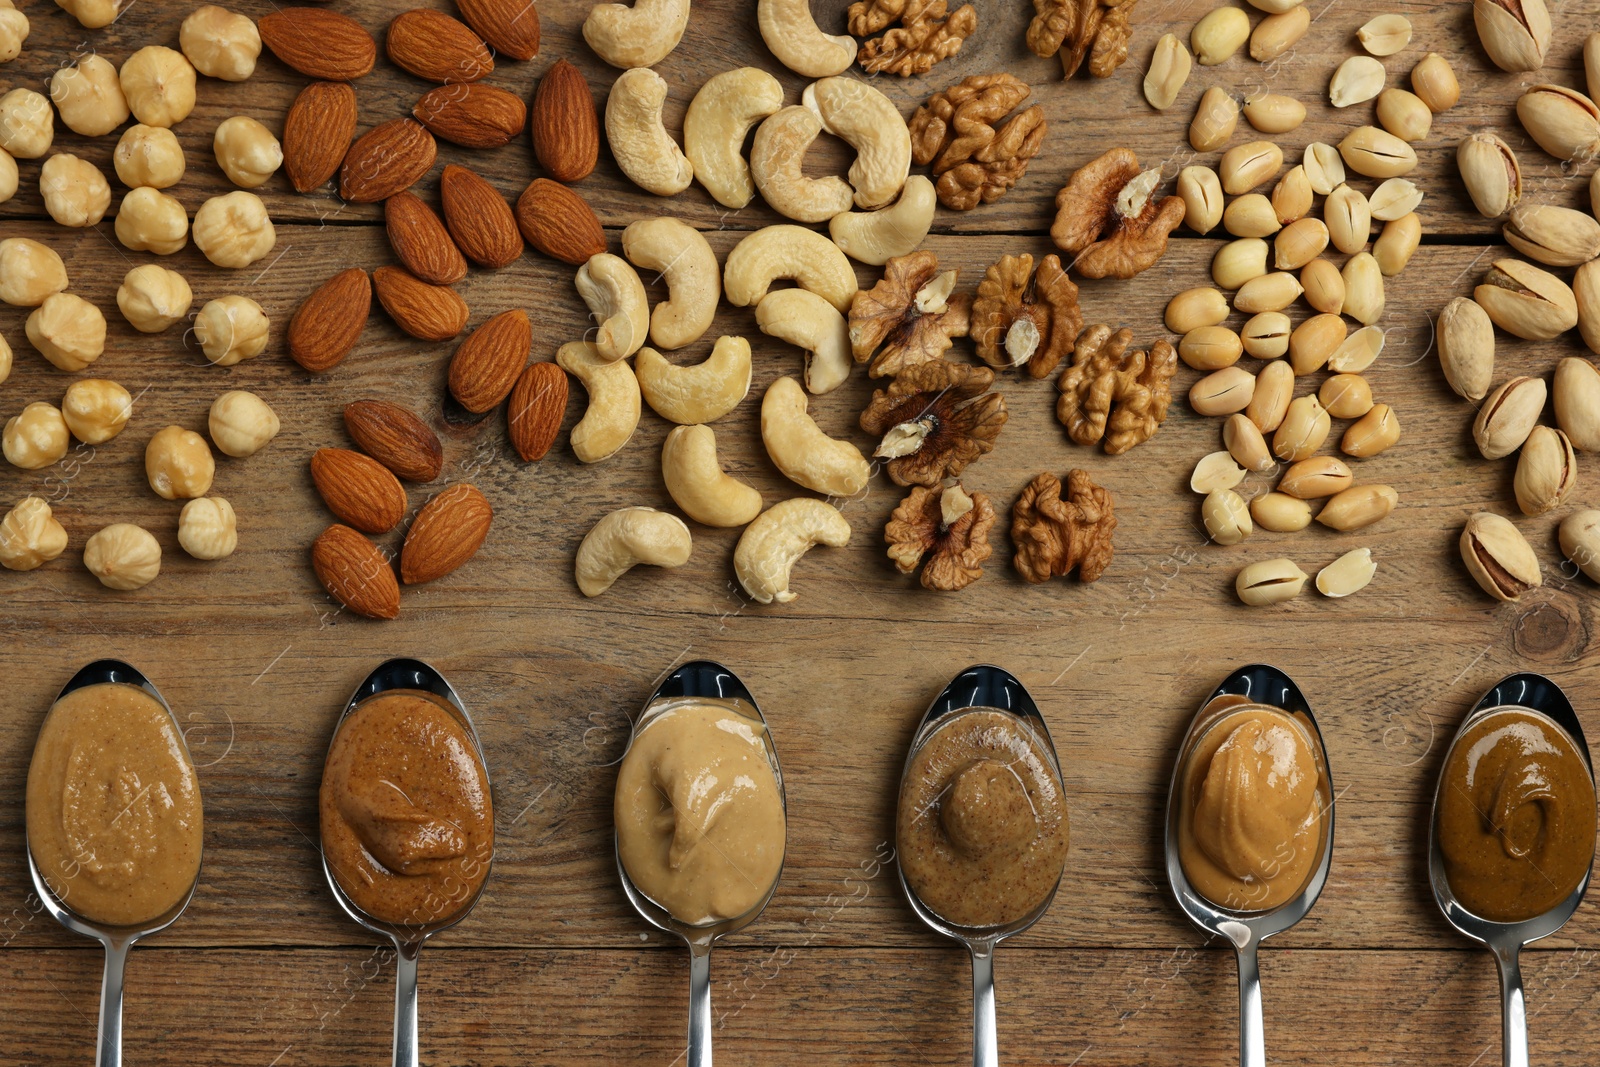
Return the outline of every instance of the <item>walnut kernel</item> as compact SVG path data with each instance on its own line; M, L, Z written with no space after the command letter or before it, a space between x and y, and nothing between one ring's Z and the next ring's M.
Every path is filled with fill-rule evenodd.
M1057 416L1077 444L1092 445L1104 438L1107 454L1120 454L1150 439L1164 422L1171 399L1170 385L1178 360L1172 345L1162 338L1148 351L1128 351L1132 332L1100 324L1083 330L1074 347L1072 364L1058 378Z
M953 210L966 210L999 198L1023 176L1032 157L1038 153L1047 129L1042 107L1034 105L1002 124L998 123L1032 93L1029 87L1012 75L1005 73L970 76L957 85L935 94L913 114L909 124L913 145L913 160L920 165L932 164L939 201Z
M920 581L925 588L946 591L960 590L982 575L981 563L993 554L988 538L997 516L986 493L969 493L958 483L936 488L918 486L896 507L885 529L885 539L889 546L888 555L901 573L912 574L925 559Z
M1012 538L1017 550L1013 563L1020 574L1030 583L1040 583L1056 576L1065 576L1076 567L1081 582L1097 581L1113 558L1112 536L1116 523L1110 491L1095 485L1085 471L1075 469L1068 472L1066 501L1061 500L1062 482L1050 473L1041 473L1025 488L1013 508Z
M895 378L888 389L875 390L872 400L859 419L862 430L882 439L874 455L888 460L887 471L895 484L934 486L944 478L958 476L967 465L993 449L995 441L1008 418L1003 395L988 391L994 380L993 369L935 359L912 367Z
M857 362L872 360L867 371L872 378L897 375L912 366L937 359L952 346L952 338L968 334L971 295L952 293L959 273L955 270L939 271L936 253L923 250L887 260L884 277L869 290L859 290L853 298L848 319L852 350Z
M1130 278L1154 265L1166 251L1169 235L1183 220L1186 208L1178 196L1158 198L1154 195L1162 174L1159 167L1141 173L1136 155L1129 149L1115 147L1076 171L1056 197L1057 215L1051 229L1051 238L1061 250L1077 255L1072 265L1085 278Z
M973 304L971 330L980 358L995 368L1022 367L1036 380L1050 374L1070 349L1083 323L1078 301L1078 290L1055 255L1047 256L1034 272L1032 255L1005 256L986 271Z

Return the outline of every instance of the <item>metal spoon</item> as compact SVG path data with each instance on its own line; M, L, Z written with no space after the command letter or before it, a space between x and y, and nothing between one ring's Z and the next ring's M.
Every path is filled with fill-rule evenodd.
M1534 673L1516 673L1502 680L1479 700L1458 728L1443 762L1429 823L1429 874L1434 897L1449 923L1466 936L1484 944L1496 956L1503 1002L1503 1062L1506 1067L1528 1067L1526 1010L1518 957L1521 947L1556 932L1568 921L1583 899L1591 876L1587 873L1567 899L1543 915L1519 922L1507 923L1482 919L1461 906L1449 885L1437 833L1438 804L1445 786L1445 772L1456 744L1469 728L1489 713L1511 707L1540 712L1568 734L1582 753L1593 783L1593 766L1579 719L1564 692L1552 680Z
M1260 942L1295 925L1310 911L1324 887L1331 865L1334 813L1331 803L1324 813L1320 860L1299 894L1275 908L1258 912L1239 912L1217 907L1193 889L1182 869L1178 841L1179 816L1184 801L1180 794L1187 756L1206 728L1228 713L1246 704L1265 704L1287 713L1306 727L1314 743L1313 754L1323 778L1324 796L1335 795L1322 737L1304 695L1287 675L1270 665L1255 664L1238 669L1219 685L1191 722L1179 751L1169 790L1165 836L1165 856L1169 882L1181 911L1201 930L1226 939L1235 947L1240 987L1240 1067L1265 1067L1266 1061L1262 1002L1256 952Z
M690 950L690 1004L686 1067L712 1067L712 1035L710 955L714 940L742 929L758 917L770 901L781 879L782 865L767 892L756 905L742 915L712 923L690 924L681 922L639 890L626 871L614 836L617 868L624 892L637 912L652 926L682 938ZM666 711L687 705L714 705L727 707L762 724L761 734L787 817L786 799L779 760L766 721L749 690L731 670L713 661L693 661L674 670L658 687L636 718L629 740L629 749L643 727Z
M952 716L973 709L992 709L1011 713L1027 724L1048 755L1058 786L1062 786L1059 762L1047 724L1033 699L1019 680L1002 668L976 664L957 674L932 702L915 732L903 769L901 792L915 755L939 725ZM900 884L914 912L931 930L966 945L972 958L974 1027L973 1058L974 1067L998 1067L996 1010L992 956L998 943L1033 926L1048 910L1059 887L1059 879L1039 906L1020 919L999 927L969 927L946 922L926 906L905 880L903 868L897 866Z
M488 881L488 870L471 898L451 917L426 924L396 924L370 917L344 893L322 853L324 875L336 901L350 918L368 930L391 939L396 951L396 995L394 1019L393 1067L418 1067L418 1012L417 973L419 953L427 938L460 922L474 907ZM466 730L488 779L488 769L475 726L461 699L440 672L418 659L400 658L382 662L354 691L336 723L330 748L344 722L356 708L370 698L382 693L405 692L433 700L456 718ZM485 867L492 867L493 849Z
M52 917L70 931L99 940L106 950L99 1013L96 1063L100 1067L120 1067L122 1060L122 1010L125 965L129 951L135 942L159 932L171 925L185 910L192 898L199 879L199 871L182 900L165 913L148 923L132 926L111 926L90 921L75 914L50 889L35 861L30 844L28 848L28 867L35 891ZM159 691L147 677L127 663L112 658L92 662L79 670L59 692L57 700L79 689L95 685L113 683L137 686L156 698L172 721L185 755L192 766L181 725Z

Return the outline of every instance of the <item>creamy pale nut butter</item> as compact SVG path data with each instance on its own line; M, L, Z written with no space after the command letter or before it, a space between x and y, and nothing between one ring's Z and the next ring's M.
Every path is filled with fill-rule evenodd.
M56 701L41 728L29 768L26 799L27 844L48 885L70 910L88 920L114 926L135 926L155 920L183 901L196 879L201 859L203 820L198 778L179 730L161 703L146 691L133 685L109 683L77 689Z

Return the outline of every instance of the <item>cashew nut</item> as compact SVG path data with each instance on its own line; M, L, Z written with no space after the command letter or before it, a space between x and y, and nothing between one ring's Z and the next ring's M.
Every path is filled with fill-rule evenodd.
M821 222L849 209L854 195L852 188L845 180L836 176L813 178L803 174L804 157L809 147L822 130L822 122L815 113L802 106L789 106L781 109L763 121L756 131L750 157L750 172L764 199L776 210L787 217L802 222Z
M911 144L908 126L896 107L883 93L863 81L839 77L827 77L807 86L801 98L804 106L816 114L827 132L841 138L856 149L857 156L848 173L856 207L874 209L890 203L899 193L907 178L911 161Z
M649 321L647 296L641 280L626 260L609 253L600 253L591 257L577 272L574 285L599 324L593 343L596 353L602 360L613 361L630 357L642 346L647 337Z
M757 305L756 320L762 332L805 349L804 376L807 390L814 394L828 393L847 379L852 363L852 353L847 320L832 305L812 292L802 289L786 289L772 292Z
M608 361L600 356L593 345L587 342L573 342L564 345L557 351L556 364L581 381L589 394L589 403L583 418L571 429L570 440L575 456L584 463L599 462L611 456L624 446L637 428L641 412L640 388L632 367L624 360Z
M783 106L783 87L773 75L756 67L742 67L713 76L700 88L686 111L683 127L684 150L693 167L694 176L721 205L735 210L745 208L756 191L741 149L750 128Z
M792 498L780 502L760 515L745 529L735 549L734 562L736 576L747 593L759 603L787 603L797 597L788 587L792 565L815 543L838 548L848 543L851 532L849 524L836 507L815 498Z
M623 574L640 563L669 568L681 566L688 560L692 549L692 538L687 525L676 516L646 506L624 507L605 516L594 525L578 547L575 563L576 584L585 596L594 597L604 593Z
M621 68L652 67L671 53L683 36L690 13L690 0L636 0L631 7L618 3L601 3L591 9L582 26L584 39L602 60L613 66Z
M715 435L711 427L704 425L677 426L667 435L662 452L662 471L665 484L674 501L692 519L708 526L725 527L743 526L755 518L762 508L762 498L757 490L722 471L717 459Z
M715 254L702 234L680 220L668 216L632 222L622 233L622 246L626 257L637 267L658 271L669 291L668 299L657 303L650 315L650 337L656 346L666 349L677 349L698 340L711 325L721 291L719 271Z
M743 337L723 336L718 339L710 356L699 364L685 367L672 364L652 348L641 349L635 362L639 387L652 409L670 421L684 425L714 421L737 406L748 393L752 371L751 349Z
M754 231L741 240L728 255L724 268L724 289L730 303L736 306L756 305L767 293L775 279L792 279L801 287L820 295L842 313L847 312L857 291L856 278L846 256L833 242L815 231L791 224L776 224Z
M828 437L808 414L806 394L792 377L777 378L764 395L761 413L761 432L768 454L781 473L799 485L834 497L849 497L864 488L870 475L869 463L852 443Z
M758 0L757 13L759 29L767 46L786 67L806 77L818 78L841 74L855 61L857 52L856 41L851 35L826 35L818 28L810 10L809 0Z
M672 196L686 189L693 179L693 167L664 127L662 113L668 89L665 79L647 67L636 67L626 71L613 83L607 99L605 118L607 135L613 154L624 173L641 188L660 196Z
M923 174L908 176L897 202L892 206L869 212L845 212L833 217L828 225L832 239L846 254L866 264L882 266L891 258L908 255L919 247L929 231L935 214L936 194L934 183Z

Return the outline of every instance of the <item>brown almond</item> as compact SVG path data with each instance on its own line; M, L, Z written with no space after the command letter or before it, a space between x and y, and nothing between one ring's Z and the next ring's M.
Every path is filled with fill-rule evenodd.
M346 404L343 414L347 432L359 447L402 479L420 483L432 481L439 476L443 463L442 447L437 436L421 419L404 407L383 400L365 399Z
M540 178L532 181L518 199L515 210L518 227L528 243L547 255L573 265L583 265L591 256L606 251L605 231L592 209L578 194L557 182Z
M477 81L494 70L493 57L483 40L463 23L440 11L428 9L415 9L398 14L390 21L385 48L391 61L408 72L426 80L444 83L468 83Z
M424 340L443 341L457 336L464 327L469 315L468 305L452 288L424 282L403 268L386 266L373 271L373 282L379 301L398 326L408 334Z
M528 60L538 54L540 42L540 20L533 0L457 0L456 6L468 24L498 52L519 60Z
M391 248L404 266L421 279L433 284L450 285L466 276L468 268L465 258L451 237L443 221L425 202L409 191L401 191L384 201L386 231Z
M285 170L297 192L307 193L325 184L338 170L350 146L357 124L357 101L354 89L346 83L337 81L317 81L309 84L299 93L286 116L282 144Z
M519 96L493 86L472 84L440 86L423 95L412 110L413 116L439 138L464 147L480 149L499 147L508 143L523 131L527 122L527 107Z
M515 217L508 203L487 181L467 168L448 164L441 175L440 190L445 222L456 244L467 257L477 264L493 269L500 269L515 261L522 253L524 245Z
M507 412L509 437L519 456L525 461L536 461L543 458L553 444L560 430L568 398L568 382L566 373L555 363L542 361L527 365L511 393Z
M267 13L258 20L257 26L262 42L286 65L308 77L332 81L349 81L369 73L374 66L377 50L375 41L369 32L348 16L324 8L304 7L288 7Z
M410 118L401 118L384 122L365 133L350 146L340 168L340 194L344 199L359 203L377 202L408 188L423 177L431 168L436 158L437 146L433 136L421 124Z
M340 523L328 527L313 543L311 551L313 569L326 591L354 613L375 619L393 619L399 615L399 588L393 568L376 545L354 529Z
M593 98L585 79L575 66L563 59L555 62L544 75L535 93L530 112L530 126L534 151L539 162L551 177L561 182L575 182L589 175L597 164L599 145L599 121Z
M288 346L292 358L308 372L325 373L341 362L357 341L370 313L372 283L362 268L350 268L335 275L312 292L300 305L290 322L287 333Z
M486 538L492 519L492 509L484 495L473 485L460 482L438 493L421 510L408 531L401 553L401 578L407 584L418 584L435 580L452 572L473 556Z
M451 361L448 378L450 392L463 407L474 413L482 413L491 409L507 396L527 362L531 351L531 326L526 311L513 309L492 317L477 328L458 347Z
M380 534L393 529L404 518L406 507L405 491L394 474L376 460L357 452L340 448L321 448L313 455L310 465L312 479L329 510L349 525L365 533Z

